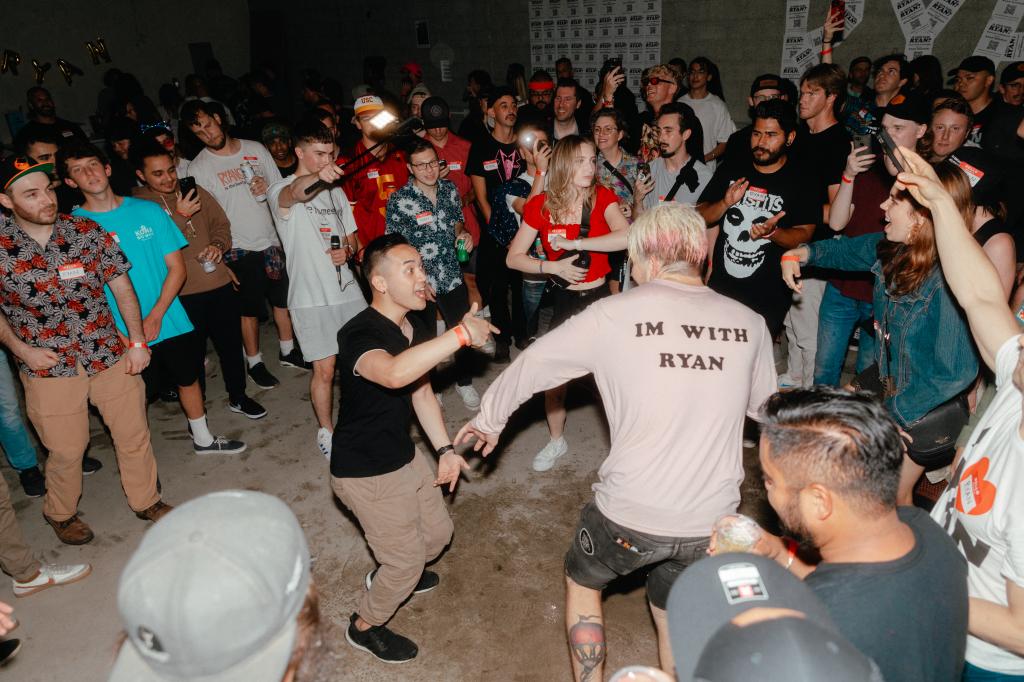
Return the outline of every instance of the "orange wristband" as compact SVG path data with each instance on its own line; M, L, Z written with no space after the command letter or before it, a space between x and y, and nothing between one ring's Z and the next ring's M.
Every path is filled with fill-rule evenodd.
M801 259L799 256L793 255L783 255L781 258L781 262L785 262L790 261L799 263Z
M787 571L790 569L796 557L797 551L799 546L797 542L791 538L786 538L786 543L788 559L785 567Z
M471 343L470 335L463 325L460 324L452 328L453 329L461 347L469 346Z
M852 178L848 178L845 174L842 174L841 179L843 183L849 184L853 184L853 182L854 182Z

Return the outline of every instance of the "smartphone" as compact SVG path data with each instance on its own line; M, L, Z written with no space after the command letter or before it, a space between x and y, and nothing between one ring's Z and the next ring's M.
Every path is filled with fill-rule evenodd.
M642 182L651 177L650 167L648 163L642 161L637 163L637 180Z
M867 155L873 153L873 147L872 143L873 139L870 133L856 133L852 135L852 140L854 144L855 148L865 147L866 149L862 150L858 155Z
M621 56L617 57L610 57L606 58L602 71L608 72L616 68L622 68L622 63L623 61Z
M843 18L843 23L839 29L833 34L833 43L840 43L844 38L845 10L845 0L830 0L830 17L834 17L837 16Z
M440 159L438 162L439 168L443 170L443 169L447 167L447 161L444 159Z
M537 139L535 134L531 132L526 132L521 135L520 140L520 144L528 149L532 150Z
M904 172L907 167L905 160L900 153L891 137L884 129L880 127L875 134L881 145L883 152L893 165L898 173Z
M196 181L194 177L186 176L179 178L179 190L183 198L187 198L191 192L193 192L196 188Z

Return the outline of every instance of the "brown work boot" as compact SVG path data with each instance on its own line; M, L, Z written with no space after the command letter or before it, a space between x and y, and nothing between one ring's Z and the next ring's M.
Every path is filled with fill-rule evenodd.
M165 503L161 500L158 501L143 511L136 512L136 516L141 519L155 522L171 511L174 507Z
M43 514L44 518L50 526L54 529L55 533L60 541L66 544L73 545L82 545L91 541L95 536L87 524L80 519L77 514L64 521L56 521Z

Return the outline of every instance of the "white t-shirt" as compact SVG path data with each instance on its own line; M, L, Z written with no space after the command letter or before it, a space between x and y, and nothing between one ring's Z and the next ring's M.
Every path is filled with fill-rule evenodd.
M190 161L182 157L179 157L176 164L176 172L179 179L188 176L188 172Z
M692 108L700 121L703 131L703 143L705 156L718 144L727 142L730 136L736 131L736 127L730 116L724 101L716 95L709 93L706 97L699 99L694 99L688 94L681 97L679 101L684 102ZM713 161L708 165L713 172L716 167L717 161Z
M654 208L667 196L675 182L679 171L671 171L666 168L665 161L661 156L649 162L651 176L655 183L655 188L644 199L644 208ZM710 165L698 161L693 165L698 179L698 185L694 191L690 191L686 184L681 184L673 199L673 203L695 205L714 173Z
M1013 383L1012 376L1020 356L1019 337L1015 336L1003 343L996 357L996 395L973 432L952 480L958 484L949 486L933 507L932 516L951 536L968 561L968 596L1007 606L1006 581L1011 581L1024 588L1024 441L1019 432L1022 416L1022 394ZM966 657L968 662L986 670L1013 675L1024 675L1024 658L968 634Z
M293 182L296 176L292 175L270 186L267 202L273 209L273 216L285 253L289 280L288 309L335 305L364 299L349 264L341 265L340 274L326 252L330 247L331 235L338 235L344 245L346 236L355 233L357 229L349 201L343 190L336 186L327 191L321 191L308 202L294 204L288 210L278 207L278 198L282 190Z
M281 180L280 172L268 150L259 142L241 139L239 152L230 156L218 155L205 148L189 164L188 171L202 187L214 195L223 208L231 223L233 248L243 249L249 251L263 251L271 246L280 244L267 202L259 202L253 196L240 168L243 161L250 161L257 175L263 176L269 186Z
M593 372L608 418L611 446L593 487L597 507L611 521L640 532L671 537L707 537L719 515L735 512L740 502L740 484L743 479L742 434L745 415L756 416L762 403L777 390L771 338L763 318L743 305L704 287L657 279L594 303L538 339L490 385L473 422L485 432L499 433L513 412L535 392L561 385L574 378Z

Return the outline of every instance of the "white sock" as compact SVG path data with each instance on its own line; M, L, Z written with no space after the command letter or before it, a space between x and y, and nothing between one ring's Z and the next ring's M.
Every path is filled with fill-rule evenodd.
M253 356L246 355L247 364L249 368L251 368L258 364L263 362L262 355L259 351Z
M294 340L280 340L279 342L281 354L286 356L290 354L294 349Z
M330 429L326 427L319 427L318 430L317 435L318 439L322 434L330 435L333 435L333 431Z
M197 419L187 419L192 433L192 438L195 444L201 446L208 446L213 443L214 439L208 428L206 415L205 414Z

